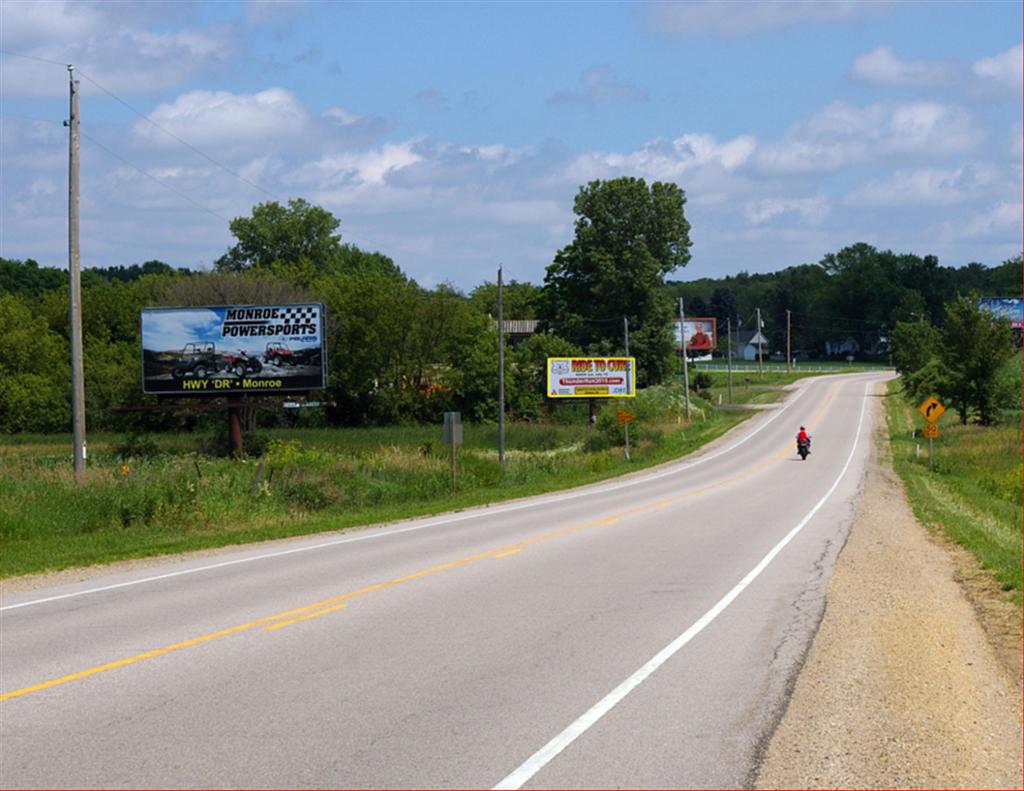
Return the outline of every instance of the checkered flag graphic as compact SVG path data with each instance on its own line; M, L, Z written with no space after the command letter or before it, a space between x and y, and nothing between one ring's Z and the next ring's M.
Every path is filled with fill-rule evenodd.
M284 308L280 319L285 326L294 325L318 324L319 320L319 306L297 306Z

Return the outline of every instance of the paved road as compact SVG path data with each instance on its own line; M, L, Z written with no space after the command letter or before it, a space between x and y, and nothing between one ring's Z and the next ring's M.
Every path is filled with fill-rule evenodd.
M0 787L739 787L749 784L822 611L825 581L846 534L863 475L873 415L880 409L877 373L807 380L784 405L759 415L698 456L649 472L562 494L373 529L249 547L242 551L160 565L63 587L7 595L0 611ZM792 438L801 422L815 435L814 452L805 463L795 455Z

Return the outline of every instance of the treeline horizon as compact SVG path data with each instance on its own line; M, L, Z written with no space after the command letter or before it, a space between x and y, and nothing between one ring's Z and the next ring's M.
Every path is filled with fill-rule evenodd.
M444 411L460 411L471 422L497 419L497 286L488 280L466 293L445 282L430 289L417 284L389 256L341 242L338 219L323 209L296 198L285 206L269 201L230 223L237 242L206 272L153 260L131 265L82 269L87 422L92 429L174 429L192 417L162 413L118 413L117 409L154 400L142 395L138 313L143 307L318 302L326 304L329 388L319 396L333 405L324 412L294 416L274 412L260 416L268 424L299 420L351 426L437 421ZM880 251L862 242L825 255L817 264L802 264L775 272L693 280L667 279L690 261L689 225L684 214L685 195L678 185L623 178L581 186L573 205L577 218L575 240L555 253L542 285L511 280L504 288L504 316L508 319L538 319L538 332L516 344L506 356L506 408L511 419L549 419L559 407L545 397L546 359L551 356L623 354L626 321L641 387L661 383L680 370L672 326L680 296L688 317L709 316L718 319L721 352L727 320L742 333L754 330L753 311L759 307L771 352L785 350L787 310L792 331L792 349L810 357L837 356L831 344L853 339L857 357L888 361L887 338L898 322L921 321L941 327L946 304L961 295L1020 296L1021 257L993 266L942 267L935 256ZM34 262L0 258L0 433L63 431L69 424L68 271Z

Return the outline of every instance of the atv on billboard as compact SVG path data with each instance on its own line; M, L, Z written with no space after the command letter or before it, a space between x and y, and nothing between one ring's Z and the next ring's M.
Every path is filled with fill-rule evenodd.
M547 395L552 398L595 397L635 397L635 357L573 357L571 358L547 358Z
M141 310L141 326L143 365L143 389L146 394L220 395L255 392L268 393L316 390L326 386L326 358L323 304L302 304L148 308Z

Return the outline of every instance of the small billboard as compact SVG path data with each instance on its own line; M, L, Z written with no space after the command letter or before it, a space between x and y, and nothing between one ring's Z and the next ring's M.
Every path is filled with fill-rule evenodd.
M678 349L682 344L682 335L686 340L685 350L694 353L709 353L717 348L716 318L712 317L684 318L683 334L680 333L680 322L678 318L674 320L674 333L675 344Z
M552 398L635 397L635 357L559 357L547 359L547 395Z
M144 394L222 395L256 392L264 393L309 391L326 387L326 356L323 305L318 303L298 304L146 308L141 311L141 326Z

